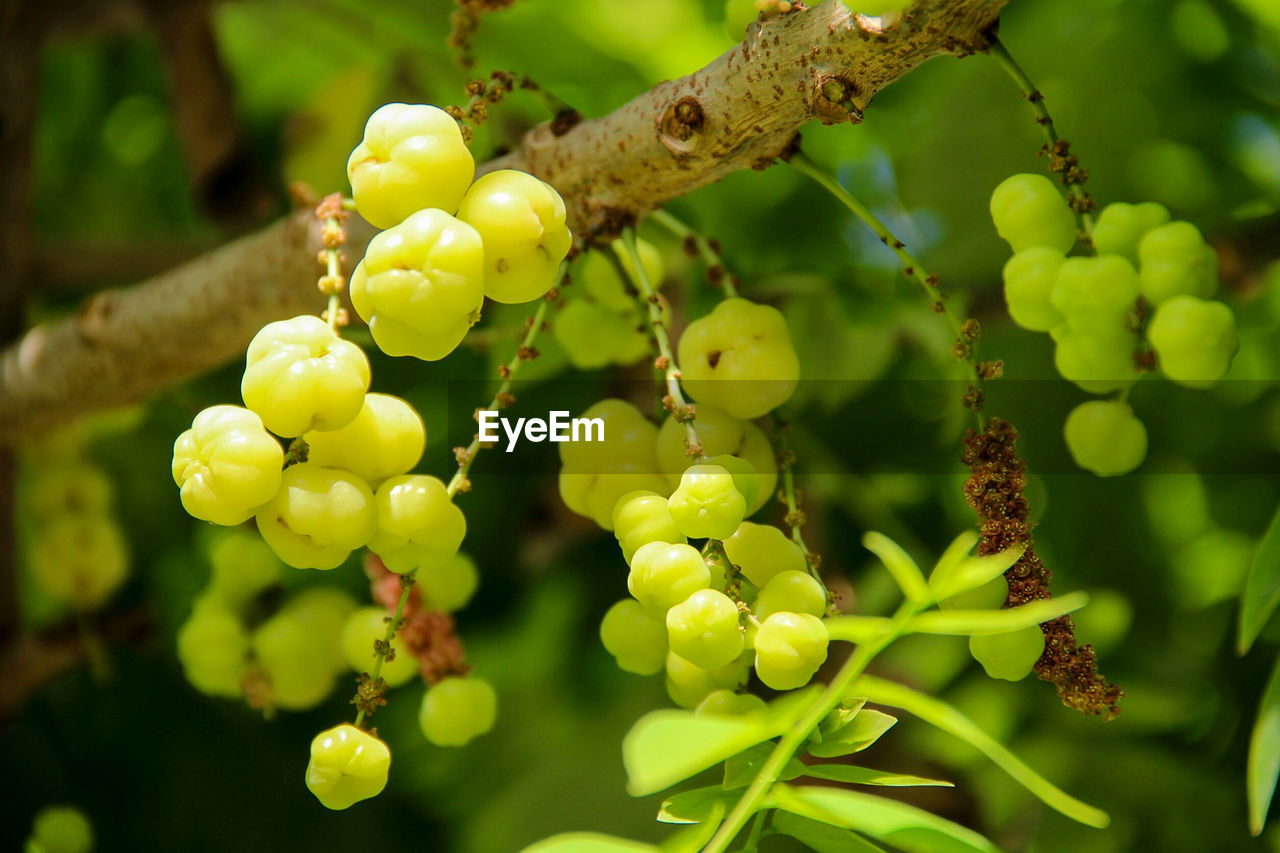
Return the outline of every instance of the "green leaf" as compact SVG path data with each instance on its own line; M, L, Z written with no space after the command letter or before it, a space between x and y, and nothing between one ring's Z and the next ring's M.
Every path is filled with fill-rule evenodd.
M870 701L904 710L932 725L971 744L1046 804L1065 815L1088 826L1104 829L1111 822L1108 814L1069 795L1030 768L1006 748L988 735L961 712L944 702L894 682L863 675L852 687L860 694L865 694Z
M731 798L720 785L697 788L674 795L663 802L657 817L658 822L678 824L693 824L713 821L718 822L724 813L726 800Z
M955 560L953 552L970 539L976 541L976 534L962 534L943 555L929 578L929 588L935 600L941 601L977 588L1002 575L1020 559L1026 549L1025 543L994 554Z
M628 791L634 796L642 796L660 791L756 744L773 738L792 726L808 709L822 688L815 686L791 693L771 703L764 714L745 717L697 716L692 711L674 710L653 711L639 719L623 739L623 761L628 777Z
M1257 548L1250 568L1241 602L1237 641L1238 653L1242 655L1248 651L1280 601L1280 510L1278 510Z
M918 633L957 635L988 635L1004 633L1044 623L1063 615L1079 609L1088 603L1088 594L1081 591L1063 596L1039 600L1011 608L996 610L964 610L930 611L915 616L907 624L907 630Z
M652 845L604 834L589 832L570 832L556 835L535 843L525 848L521 853L658 853L659 848Z
M821 720L810 736L814 740L820 742L826 736L843 728L853 720L866 703L865 697L845 697L837 706Z
M928 585L920 569L913 559L896 543L884 535L871 530L862 537L863 545L880 559L908 600L921 602L929 600L930 596Z
M894 787L928 786L955 787L951 782L901 774L896 774L865 767L841 764L818 764L805 766L803 775L807 777L853 784Z
M894 621L887 617L876 617L849 615L831 617L824 621L831 639L861 644L872 642L888 632Z
M911 853L997 853L997 847L978 833L913 806L861 792L825 787L794 787L776 784L770 793L770 804L776 808L836 826L857 831Z
M777 832L793 837L819 853L859 853L863 851L878 853L884 853L883 849L858 835L850 830L788 812L777 812L773 820L772 828Z
M872 745L886 732L896 724L897 718L878 711L864 708L846 724L836 731L823 735L821 742L809 744L807 751L815 757L827 758L845 755L860 751Z
M632 727L623 740L623 761L628 777L628 791L634 796L642 796L660 791L736 754L746 748L776 735L762 721L730 717L695 716L693 712L678 710L658 710L645 715Z
M1248 797L1250 829L1255 836L1262 832L1280 774L1280 657L1278 657L1267 685L1252 732L1247 762L1246 783Z
M743 787L751 783L772 752L776 744L771 741L749 748L726 760L722 789L726 790ZM798 760L793 758L787 762L779 776L781 780L788 781L802 775L806 767Z

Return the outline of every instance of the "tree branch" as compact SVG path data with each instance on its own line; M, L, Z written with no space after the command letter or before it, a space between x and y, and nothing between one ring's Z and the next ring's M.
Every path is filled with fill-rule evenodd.
M606 237L665 202L744 168L764 168L789 151L799 127L813 118L828 123L860 119L877 92L936 55L964 56L982 49L1007 0L919 0L901 18L870 19L855 15L835 0L814 9L760 20L749 28L746 40L701 70L679 80L664 82L606 117L580 123L557 137L549 124L529 131L520 150L482 165L481 171L518 167L551 182L566 199L572 227L587 238ZM95 295L74 317L35 328L0 356L0 442L10 440L87 412L128 401L238 356L261 324L302 311L318 311L322 301L315 289L317 233L299 214L140 285ZM353 265L369 233L348 247Z

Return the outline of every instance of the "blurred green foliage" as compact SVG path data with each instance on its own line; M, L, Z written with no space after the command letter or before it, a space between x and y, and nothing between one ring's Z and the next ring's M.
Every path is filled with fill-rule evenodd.
M946 696L1058 784L1113 814L1112 830L1086 830L1047 810L970 749L907 718L864 756L871 766L956 780L957 789L925 789L913 802L984 831L1012 851L1280 850L1280 832L1248 839L1243 779L1248 734L1280 637L1274 620L1246 658L1234 654L1236 601L1257 541L1280 499L1279 274L1263 275L1280 244L1280 5L1262 0L1013 0L1003 18L1001 37L1037 81L1100 201L1157 199L1198 224L1227 260L1229 298L1246 333L1233 380L1205 394L1144 380L1130 398L1151 433L1151 456L1136 475L1105 481L1073 470L1061 439L1061 420L1083 395L1054 376L1049 340L1014 328L1003 314L998 273L1006 254L985 213L990 188L1009 173L1041 169L1031 114L1002 70L982 57L936 60L879 95L860 126L805 128L805 147L886 220L984 325L981 354L1004 359L1007 379L990 387L988 410L1018 425L1031 471L1038 546L1061 589L1089 589L1095 601L1078 619L1082 640L1096 642L1105 672L1126 688L1123 715L1108 725L1061 708L1048 684L990 682L967 657L963 638L911 637L883 658L879 671ZM200 697L180 677L172 635L208 576L199 526L182 513L168 473L170 443L200 407L238 397L237 365L156 396L134 427L99 438L95 455L114 476L137 573L118 601L152 604L161 623L152 645L117 652L115 680L98 686L81 670L48 685L0 735L0 774L14 783L0 805L0 847L16 850L35 812L48 802L77 802L93 819L101 850L439 849L502 852L569 828L657 839L657 799L625 796L620 738L641 713L666 701L660 684L618 672L595 638L600 615L624 592L624 571L611 538L562 511L549 474L502 475L503 459L480 457L473 493L461 497L483 586L459 622L473 664L497 685L502 703L496 732L457 752L427 746L414 723L420 688L405 688L376 719L395 756L387 794L344 813L325 812L301 784L310 737L349 713L344 692L317 710L264 722L249 709ZM896 537L925 565L972 517L959 492L960 411L948 331L876 240L802 177L781 167L734 175L671 205L679 216L720 240L746 295L784 305L804 367L807 383L789 409L814 541L857 612L882 612L893 593L857 542L867 528ZM390 100L460 103L465 80L444 46L450 4L439 0L269 2L217 5L216 37L255 156L284 206L286 181L305 180L322 192L344 189L344 162L371 108ZM226 237L191 202L155 37L139 33L59 38L44 53L37 134L35 215L37 243L64 249L101 242L139 251L162 241L216 241ZM717 0L525 0L485 19L476 40L477 70L516 69L591 116L607 113L657 82L698 68L731 46ZM490 311L492 353L460 352L441 365L373 356L376 389L404 396L426 415L430 442L421 470L443 476L452 468L448 437L466 433L469 408L453 404L448 382L484 379L509 355L521 308ZM545 116L517 91L476 137L477 154L517 142L520 131ZM713 303L698 267L655 232L669 259L668 291L689 317ZM530 378L557 375L565 363L549 338ZM353 564L325 577L364 595L363 577ZM521 405L539 412L552 393L533 384L520 392ZM609 394L610 377L590 374L580 393ZM36 294L34 316L58 309L66 300Z

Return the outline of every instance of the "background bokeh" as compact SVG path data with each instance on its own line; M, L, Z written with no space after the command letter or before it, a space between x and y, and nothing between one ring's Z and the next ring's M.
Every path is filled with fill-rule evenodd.
M998 273L1007 253L985 214L990 189L1012 172L1041 170L1040 137L1012 81L988 58L938 59L878 95L861 126L805 127L804 148L874 208L983 323L982 356L1003 358L1007 380L991 386L988 410L1018 425L1030 468L1038 547L1061 589L1088 589L1096 600L1076 621L1126 695L1121 716L1110 724L1061 708L1049 684L991 682L969 658L963 638L903 641L878 666L959 705L1051 779L1114 816L1110 831L1085 830L1045 808L974 752L907 719L864 756L870 766L955 779L955 790L931 789L917 801L1018 851L1280 850L1280 829L1248 837L1243 779L1248 733L1280 640L1278 622L1243 659L1233 651L1237 600L1254 548L1280 501L1280 278L1269 265L1280 251L1280 7L1269 0L1012 0L1002 20L1001 37L1040 86L1101 202L1157 200L1199 225L1223 258L1224 289L1242 328L1243 347L1230 380L1209 393L1144 379L1130 399L1152 435L1148 462L1134 475L1105 481L1073 469L1061 438L1062 417L1085 395L1054 375L1050 339L1014 328L1003 312ZM183 514L168 469L172 441L201 407L238 397L237 364L169 390L91 433L94 459L112 474L135 569L116 606L148 608L157 626L148 642L114 648L115 678L99 684L82 668L48 683L0 731L0 849L17 849L41 805L74 801L93 818L101 850L513 850L559 830L593 829L653 840L658 797L627 797L618 743L640 713L667 702L660 681L621 673L597 641L599 617L626 589L614 540L561 507L550 463L506 471L499 455L481 455L463 507L483 584L458 623L474 667L497 685L502 703L496 731L460 751L426 745L415 725L420 686L402 688L376 719L395 756L389 788L381 797L339 814L322 809L301 783L310 737L349 715L346 688L317 710L264 720L243 705L200 696L181 677L173 635L209 574L203 526ZM883 612L894 593L857 542L868 528L894 536L925 564L973 520L959 493L961 416L948 330L874 237L800 174L783 166L735 175L671 204L674 212L718 240L746 295L784 307L807 379L790 408L812 542L857 612ZM71 308L86 292L228 239L235 231L205 216L191 196L155 35L144 27L59 35L42 58L35 167L35 256L51 260L28 308L33 321ZM263 188L283 213L288 181L306 181L322 193L346 189L344 163L371 109L389 100L460 103L465 79L445 46L450 4L441 0L238 0L213 7L217 44ZM721 0L524 0L485 19L475 41L478 72L508 68L527 74L590 117L606 113L661 80L695 70L732 45ZM403 395L425 414L430 442L420 470L444 476L493 365L508 358L522 309L490 311L493 346L431 364L372 355L376 390ZM566 393L564 359L549 336L517 394L528 413L545 411L559 401L634 392L647 376L579 375ZM670 270L665 287L683 316L696 316L715 300L697 268L656 228ZM518 91L499 106L475 142L479 158L546 116ZM324 577L365 597L365 579L354 563ZM24 586L28 619L37 624L61 619ZM92 268L52 262L83 250L118 260Z

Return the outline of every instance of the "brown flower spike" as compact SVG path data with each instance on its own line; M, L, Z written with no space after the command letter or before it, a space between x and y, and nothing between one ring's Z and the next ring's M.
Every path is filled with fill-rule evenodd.
M1010 588L1005 608L1051 597L1050 584L1052 574L1035 553L1028 513L1028 505L1022 491L1026 484L1026 463L1016 454L1017 431L1011 424L993 417L981 433L970 430L965 440L962 460L970 472L963 489L967 500L979 518L981 529L980 554L993 554L1024 542L1028 545L1022 557L1005 574ZM1064 615L1040 626L1045 636L1045 650L1034 669L1042 680L1053 682L1064 705L1088 714L1098 714L1109 720L1118 714L1123 691L1100 674L1092 645L1077 645L1072 619Z

